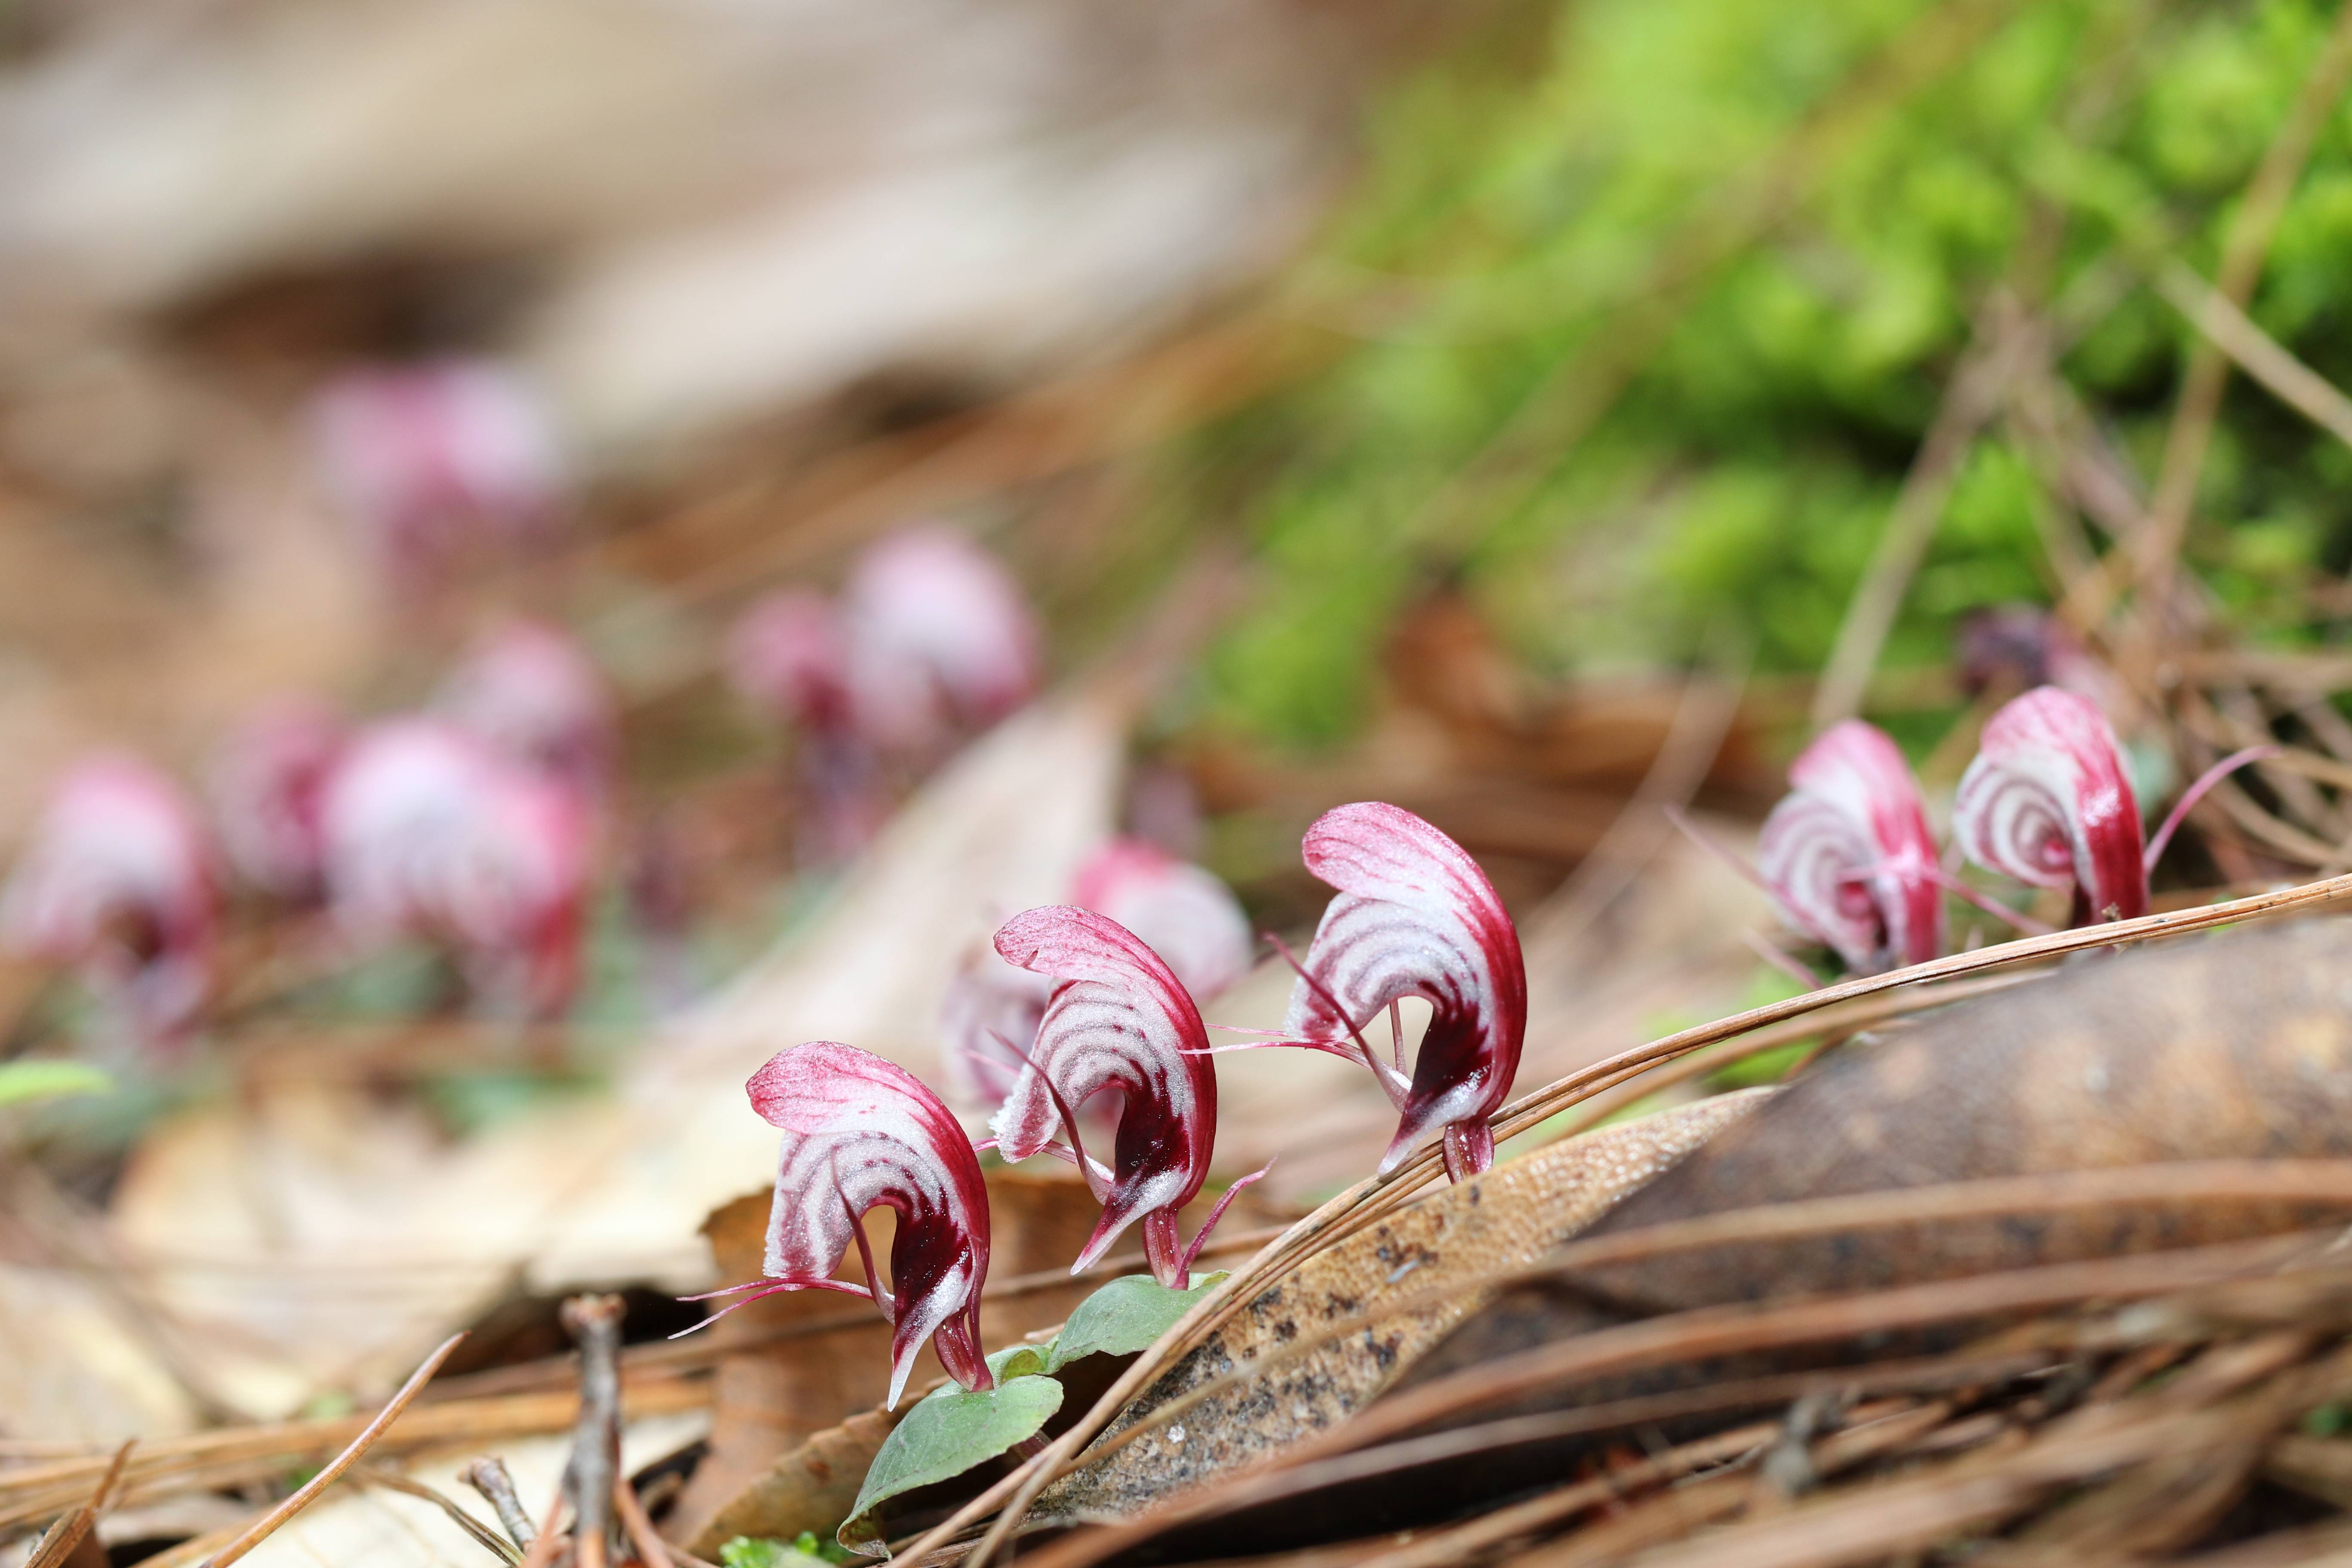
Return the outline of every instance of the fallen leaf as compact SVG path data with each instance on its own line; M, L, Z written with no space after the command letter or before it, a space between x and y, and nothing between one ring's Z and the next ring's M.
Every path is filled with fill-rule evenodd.
M737 1536L792 1540L805 1531L826 1536L849 1514L875 1454L910 1405L897 1413L868 1411L816 1435L781 1459L730 1500L707 1524L685 1542L689 1552L713 1562L722 1545Z
M1363 1405L1486 1298L1478 1282L1495 1273L1529 1266L1600 1214L1765 1102L1771 1090L1747 1090L1565 1140L1499 1164L1482 1178L1442 1190L1311 1258L1175 1365L1105 1430L1113 1436L1172 1400L1265 1357L1271 1364L1046 1489L1032 1510L1032 1521L1053 1524L1120 1517L1322 1431ZM1362 1326L1302 1354L1284 1355L1283 1347L1333 1322L1360 1318ZM1382 1301L1439 1300L1383 1317Z
M186 1391L121 1309L88 1279L64 1269L0 1264L0 1435L51 1440L114 1441L131 1436L152 1437L191 1431L198 1415Z

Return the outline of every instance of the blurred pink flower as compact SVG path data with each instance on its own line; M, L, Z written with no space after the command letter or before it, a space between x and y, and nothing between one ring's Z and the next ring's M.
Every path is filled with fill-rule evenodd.
M2114 731L2096 704L2074 693L2045 685L2004 704L1984 726L1977 756L1962 777L1953 809L1956 835L1968 857L1979 865L2034 886L2076 889L2076 923L2135 918L2147 911L2149 890L2140 815Z
M463 661L446 678L433 702L434 710L505 755L571 785L585 800L602 796L613 764L617 721L611 690L586 651L570 635L534 620L512 620L478 640Z
M1454 841L1421 817L1386 802L1338 806L1311 824L1301 847L1307 869L1339 890L1322 916L1294 988L1280 1042L1324 1050L1370 1068L1401 1112L1398 1131L1378 1167L1382 1173L1396 1168L1431 1132L1442 1132L1446 1170L1457 1181L1488 1169L1494 1153L1489 1119L1508 1097L1524 1041L1528 1002L1524 963L1515 928L1484 871ZM1410 995L1425 999L1433 1010L1410 1076L1375 1054L1362 1032L1381 1011Z
M1246 914L1223 880L1203 868L1181 860L1148 841L1119 837L1095 852L1077 872L1073 889L1074 903L1104 914L1144 941L1196 999L1213 997L1239 980L1251 967L1254 942Z
M432 587L449 569L486 545L502 552L541 542L551 533L567 479L552 424L536 395L511 373L488 360L447 359L425 363L352 370L328 384L315 401L313 423L319 459L329 489L398 587L411 591Z
M927 760L938 757L959 738L992 725L1027 700L1037 689L1040 663L1038 629L1019 586L996 560L950 528L922 526L905 530L874 544L854 563L840 605L854 724L867 742L880 750Z
M1833 950L1856 974L1935 959L1943 950L1945 925L1939 861L1916 781L1895 742L1868 723L1849 720L1832 726L1802 752L1790 769L1790 793L1777 805L1762 829L1759 849L1759 873L1789 921Z
M732 686L757 711L805 731L832 733L847 729L851 722L846 644L839 616L825 596L810 588L791 588L763 595L738 618L729 635L727 667Z
M119 1009L129 1029L149 1044L174 1037L191 1024L210 992L215 916L215 884L195 816L174 782L135 758L100 755L78 763L57 785L0 900L0 931L9 947L26 957L76 965L101 1004Z
M1108 917L1147 943L1194 998L1214 996L1240 978L1250 968L1253 940L1245 914L1223 882L1204 868L1176 858L1147 841L1124 837L1111 840L1087 858L1073 879L1072 902ZM973 955L950 981L941 1006L942 1072L951 1102L992 1106L1002 1103L1022 1071L1054 984L1040 975L1008 964L993 950Z
M1072 1272L1092 1266L1128 1226L1141 1219L1146 1254L1157 1281L1181 1289L1202 1243L1244 1182L1228 1190L1189 1246L1181 1241L1176 1215L1200 1190L1209 1172L1216 1129L1216 1077L1203 1026L1192 1000L1165 963L1131 932L1093 910L1056 905L1025 911L1000 928L994 944L1006 962L1057 981L1020 1078L990 1124L1005 1158L1016 1161L1055 1150L1079 1166L1104 1212ZM1109 1166L1086 1155L1076 1112L1105 1089L1123 1096ZM1057 1131L1069 1141L1066 1149L1052 1142Z
M215 750L206 779L213 816L229 867L248 885L281 899L305 900L318 897L323 887L322 799L326 783L347 742L345 726L332 712L317 703L286 700L257 710L234 728Z
M1054 987L1052 979L1007 963L992 948L971 955L950 981L940 1009L941 1075L951 1102L993 1109L1002 1103L1019 1079Z
M766 1279L713 1295L750 1291L736 1306L775 1292L814 1289L869 1296L893 1327L892 1366L887 1407L896 1407L923 1342L930 1339L947 1373L968 1389L992 1387L979 1336L979 1303L988 1268L991 1238L988 1194L973 1147L948 1110L918 1079L879 1057L835 1042L816 1041L779 1051L747 1083L751 1104L761 1116L783 1131L763 1264ZM887 1289L878 1278L860 1218L875 1206L887 1206L898 1215ZM867 1280L864 1287L832 1279L853 1243L858 1249Z
M378 724L360 733L330 781L323 807L328 887L337 921L361 942L412 933L450 944L478 996L497 1009L544 1017L562 1014L576 989L591 856L590 816L572 788L504 758L462 730L432 719L411 719Z

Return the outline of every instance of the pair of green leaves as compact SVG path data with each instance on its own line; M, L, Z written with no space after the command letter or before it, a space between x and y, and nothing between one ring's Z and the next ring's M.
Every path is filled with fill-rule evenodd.
M874 1511L891 1498L957 1476L1035 1436L1062 1405L1063 1387L1054 1374L1087 1355L1138 1353L1154 1342L1226 1275L1221 1272L1202 1276L1187 1290L1170 1289L1145 1274L1112 1279L1076 1307L1053 1342L1043 1346L1017 1345L986 1357L996 1385L977 1393L950 1383L926 1395L891 1432L875 1457L849 1518L837 1533L842 1545L877 1555L885 1551Z

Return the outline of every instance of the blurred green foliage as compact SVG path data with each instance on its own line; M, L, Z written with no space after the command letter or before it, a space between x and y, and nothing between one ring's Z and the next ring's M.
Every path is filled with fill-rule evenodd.
M1377 110L1359 190L1280 292L1279 308L1331 352L1315 374L1208 429L1171 465L1171 490L1197 515L1237 520L1265 563L1261 596L1217 652L1207 692L1213 720L1293 743L1334 740L1360 721L1381 634L1417 584L1455 574L1538 666L1560 670L1688 658L1723 627L1753 635L1763 669L1817 669L1983 300L2005 279L2034 309L2091 301L2060 370L2145 480L2153 477L2189 329L2142 279L2146 258L2168 251L2210 278L2232 206L2312 64L2332 11L2308 0L2198 5L2064 0L2001 8L1916 91L1851 120L1847 134L1791 142L1801 126L1866 99L1880 60L1933 30L1921 0L1581 0L1514 7L1488 34L1392 90ZM2237 378L2207 468L2188 558L2249 635L2273 643L2314 637L2299 587L2352 558L2352 454ZM1945 658L1955 617L1973 606L2053 594L2039 531L2058 502L1996 424L1969 455L1882 663L1894 668ZM2352 385L2352 117L2332 115L2279 234L2252 314L2323 374ZM1789 201L1736 246L1706 246L1707 225L1753 195L1759 162L1795 144ZM2037 205L2059 224L2054 264L2038 282L2018 259ZM1639 343L1622 387L1604 374L1609 353ZM1561 412L1595 387L1608 392L1589 423ZM1662 306L1663 330L1642 336L1640 312Z

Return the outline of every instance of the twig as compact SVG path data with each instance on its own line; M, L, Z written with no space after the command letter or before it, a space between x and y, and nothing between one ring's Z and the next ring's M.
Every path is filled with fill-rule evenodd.
M579 1568L604 1568L612 1521L612 1500L619 1459L619 1385L617 1356L625 1301L617 1295L582 1295L566 1300L560 1312L562 1324L579 1344L582 1366L582 1404L564 1484L573 1508L574 1560Z
M625 1477L615 1477L612 1497L614 1509L640 1562L647 1568L711 1568L707 1563L664 1541L654 1527L637 1494Z
M312 1479L241 1533L206 1562L205 1568L228 1568L316 1499L367 1451L415 1398L418 1392L467 1337L463 1331L441 1343L352 1443Z
M136 1439L126 1440L117 1448L107 1469L87 1503L58 1521L41 1539L25 1568L60 1568L95 1525L121 1476L125 1463Z
M451 1499L436 1489L413 1479L362 1463L352 1471L354 1480L400 1493L435 1505L467 1534L507 1565L518 1563L521 1552Z
M470 1462L459 1474L461 1479L477 1490L491 1506L517 1549L528 1550L537 1535L514 1488L510 1473L500 1458L486 1455Z
M2266 333L2239 307L2175 258L2169 259L2157 271L2156 289L2210 342L2254 381L2347 445L2352 445L2352 400Z
M1572 946L1651 860L1674 828L1691 829L1681 811L1703 784L1736 720L1753 647L1717 660L1722 668L1714 674L1695 672L1687 679L1662 742L1639 784L1595 846L1552 899L1551 914L1530 937L1554 954Z
M1848 605L1816 691L1810 721L1816 732L1855 714L1912 580L1922 563L1964 459L2006 394L2015 358L2012 348L2014 307L2004 292L1986 303L1975 345L1950 376L1938 407L1901 487Z

